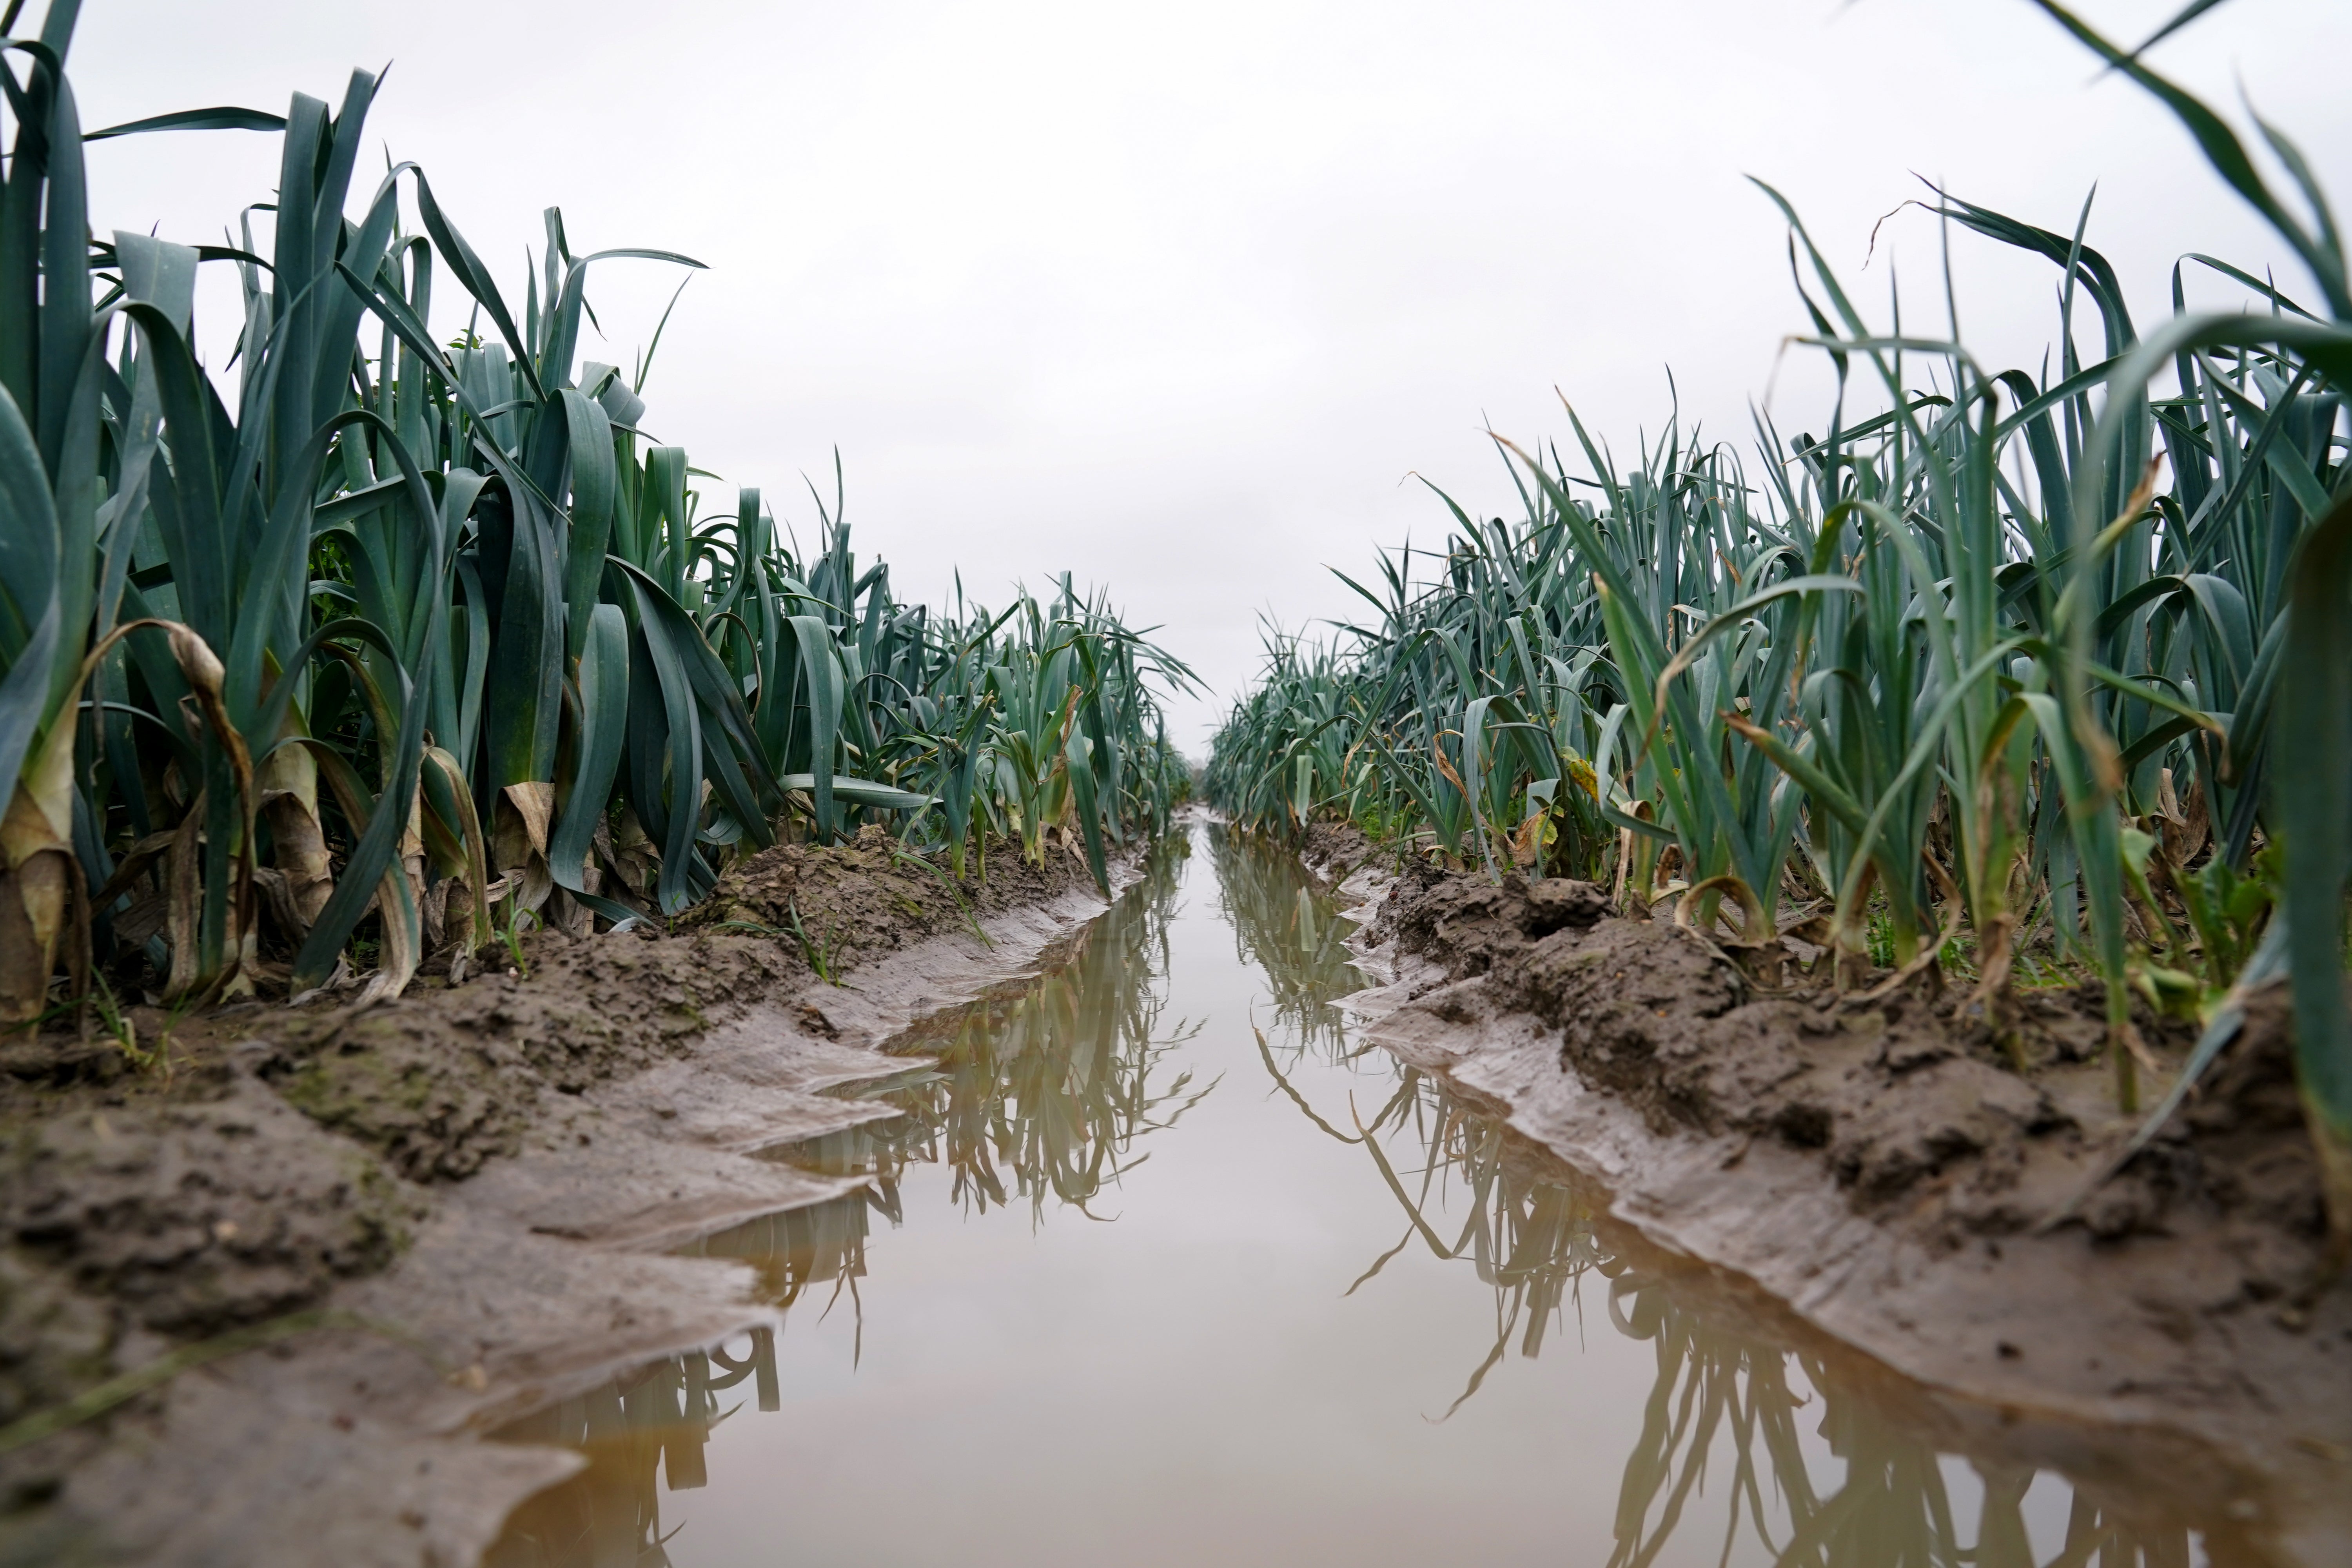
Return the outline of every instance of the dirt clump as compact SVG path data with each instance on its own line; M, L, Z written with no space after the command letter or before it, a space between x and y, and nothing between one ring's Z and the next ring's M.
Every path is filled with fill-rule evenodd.
M372 1272L397 1255L413 1215L379 1163L364 1152L310 1133L290 1109L247 1083L208 1101L131 1107L19 1126L8 1142L6 1182L0 1188L0 1222L23 1253L62 1270L77 1289L110 1295L142 1327L171 1333L211 1333L310 1303L336 1278Z
M1487 973L1500 964L1519 960L1537 943L1561 931L1588 930L1606 913L1606 896L1590 884L1561 879L1545 879L1531 883L1513 874L1496 883L1471 877L1448 877L1418 861L1408 861L1390 888L1375 928L1381 940L1396 942L1403 951L1439 961L1450 981Z
M70 1037L47 1051L40 1041L16 1043L0 1060L0 1425L56 1404L182 1340L200 1339L318 1304L339 1280L378 1272L401 1254L423 1209L374 1152L332 1134L228 1063L221 1048L164 1083L101 1068Z
M524 947L529 973L493 973L437 993L428 991L352 1017L329 1017L278 1032L247 1048L253 1068L289 1102L322 1125L380 1152L404 1177L419 1182L464 1178L516 1147L544 1094L579 1094L591 1084L681 1051L727 1004L752 1001L808 971L804 960L772 939L715 931L667 937L641 927L640 931L590 937L541 932Z
M1051 829L1043 864L1031 865L1011 840L972 847L965 878L958 879L946 866L912 855L879 828L867 828L849 846L824 850L803 845L780 845L750 857L730 871L711 896L680 921L681 929L711 931L753 927L789 939L805 964L811 955L830 968L846 966L1007 909L1049 900L1090 878L1076 839ZM977 874L984 858L987 877Z
M1347 880L1355 872L1370 865L1391 869L1398 858L1350 823L1318 820L1309 826L1298 848L1301 860L1311 869L1335 886Z

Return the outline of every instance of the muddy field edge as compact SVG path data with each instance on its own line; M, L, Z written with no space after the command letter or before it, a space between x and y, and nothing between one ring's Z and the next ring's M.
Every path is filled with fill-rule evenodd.
M753 1157L762 1147L830 1131L878 1112L822 1090L904 1066L876 1048L917 1022L1020 977L1108 906L1075 846L1052 845L1040 866L1002 842L960 879L873 830L842 847L782 847L748 858L671 931L527 937L508 963L454 984L440 974L376 1006L232 1007L184 1019L140 1016L147 1039L172 1035L163 1071L61 1029L1 1049L0 1429L59 1412L145 1367L180 1370L109 1411L0 1449L0 1564L90 1562L472 1563L516 1501L572 1472L571 1456L480 1442L486 1430L628 1365L767 1322L732 1263L663 1256L671 1247L751 1215L823 1201L854 1185ZM1134 879L1139 846L1109 866L1114 897Z
M2055 1227L2044 1228L2135 1126L2101 1092L2095 998L2063 992L2026 1001L2029 1069L1950 1016L1950 1000L1917 989L1857 1006L1797 975L1768 991L1690 931L1610 914L1599 889L1441 872L1386 852L1355 829L1323 824L1306 835L1301 856L1363 926L1354 942L1379 988L1354 1002L1369 1039L1506 1114L1511 1126L1607 1192L1612 1215L1667 1251L1745 1279L1813 1328L1995 1422L2045 1421L2071 1436L2073 1469L2096 1474L2102 1431L2176 1434L2214 1458L2209 1472L2182 1478L2183 1504L2219 1520L2249 1562L2344 1562L2352 1542L2352 1292L2312 1289L2326 1230L2319 1182L2294 1098L2284 996L2257 996L2244 1041L2178 1123ZM2149 1018L2159 1048L2181 1046Z

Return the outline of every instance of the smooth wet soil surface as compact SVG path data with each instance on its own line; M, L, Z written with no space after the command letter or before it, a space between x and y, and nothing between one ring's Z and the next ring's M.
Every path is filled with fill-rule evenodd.
M2184 1564L2206 1558L2202 1521L2168 1518L2164 1480L2102 1454L2096 1491L1985 1446L1939 1453L1934 1398L1800 1328L1738 1283L1643 1249L1574 1173L1354 1035L1334 1002L1361 986L1328 896L1294 860L1201 827L1034 982L1009 987L909 1037L905 1075L845 1089L904 1112L775 1155L819 1173L870 1175L869 1191L737 1226L689 1249L744 1260L783 1325L648 1366L519 1424L509 1437L583 1449L591 1468L520 1510L488 1561L506 1565L1428 1563Z

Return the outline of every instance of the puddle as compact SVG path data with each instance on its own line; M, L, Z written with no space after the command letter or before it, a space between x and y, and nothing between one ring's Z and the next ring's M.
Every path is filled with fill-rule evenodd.
M1932 1403L1777 1324L1769 1310L1641 1254L1603 1222L1576 1177L1381 1052L1359 1049L1333 1001L1362 984L1340 942L1347 928L1295 862L1204 829L1177 847L1041 976L926 1026L906 1075L857 1089L905 1113L774 1155L872 1181L867 1193L734 1227L690 1250L745 1260L785 1326L653 1365L520 1424L506 1436L583 1448L591 1468L520 1510L488 1561L499 1568L730 1568L736 1564L1424 1563L1455 1559L1605 1564L2183 1565L2208 1560L2202 1537L2161 1515L2161 1492L2119 1487L2130 1521L2014 1455L1938 1451Z

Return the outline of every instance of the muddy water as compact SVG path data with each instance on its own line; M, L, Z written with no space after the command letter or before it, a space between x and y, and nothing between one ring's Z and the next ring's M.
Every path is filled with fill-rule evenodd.
M1346 928L1294 863L1202 828L1034 982L939 1022L912 1041L907 1074L858 1089L904 1114L778 1156L872 1179L866 1194L740 1226L695 1249L748 1262L784 1327L651 1366L522 1424L510 1436L582 1447L591 1468L519 1512L489 1561L504 1568L634 1564L1416 1564L1465 1559L1515 1563L2189 1564L2204 1553L2180 1527L2125 1523L2058 1476L1993 1457L1938 1453L1900 1391L1713 1290L1680 1287L1602 1222L1575 1180L1383 1054L1358 1049L1335 1001L1364 984L1339 942Z

